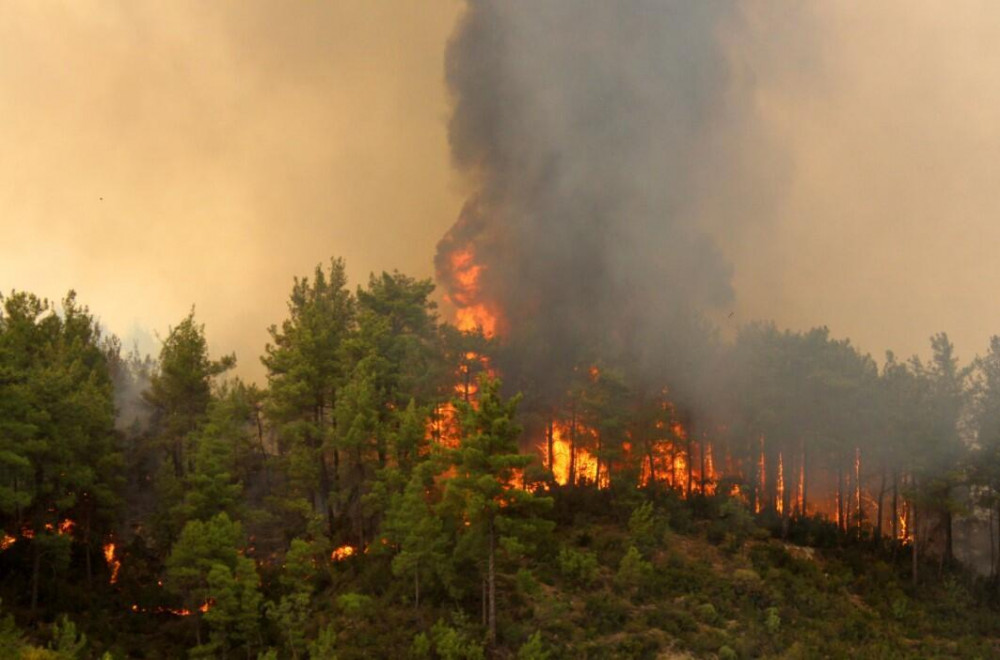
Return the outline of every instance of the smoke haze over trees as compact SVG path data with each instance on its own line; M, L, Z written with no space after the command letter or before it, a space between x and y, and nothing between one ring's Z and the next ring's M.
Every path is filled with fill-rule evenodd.
M706 2L470 0L423 13L413 5L318 5L285 14L266 5L88 5L77 12L0 7L0 81L0 133L11 146L0 159L0 204L12 219L0 279L18 284L0 296L0 654L39 657L458 658L652 657L675 651L702 657L792 657L820 649L836 657L986 657L1000 647L1000 314L992 305L996 151L995 35L973 3L945 14L922 7ZM70 292L58 305L25 290L77 285L77 278L98 291L116 328L134 314L162 332L150 357L105 326L101 302Z
M162 331L195 304L215 331L219 352L236 351L241 375L262 382L265 372L255 359L269 323L282 312L288 274L335 253L346 257L354 280L393 266L422 278L434 274L429 256L478 183L452 176L447 134L450 103L444 68L446 47L465 5L447 0L418 8L407 2L303 6L290 13L266 1L229 5L81 2L75 12L11 2L0 9L0 136L6 147L0 158L0 226L8 240L0 262L0 281L58 299L69 288L78 289L130 349L129 328ZM607 125L633 127L604 165L619 194L627 176L615 166L626 155L670 169L628 172L643 189L686 201L683 218L705 224L732 271L733 300L722 308L724 330L756 318L799 330L825 324L879 358L885 349L928 357L926 337L946 328L959 346L981 346L1000 323L991 285L1000 274L990 247L1000 241L993 171L997 168L998 11L993 2L970 0L948 10L892 0L878 3L787 3L724 2L619 4L615 15L601 3L585 3L571 24L589 40L568 46L581 62L538 58L537 32L546 32L547 56L569 40L570 26L552 25L565 8L553 2L531 32L524 3L476 4L504 19L497 32L524 34L508 68L517 87L595 62L594 87L620 117L625 97L650 111L671 95L682 100L671 116L708 143L692 144L676 129L641 144L634 127L665 124L655 116ZM626 56L669 55L660 71L678 84L697 85L698 95L666 91L643 66L626 69L630 77L613 84ZM647 155L665 141L692 155L691 167L674 158ZM518 129L542 139L536 153L567 141L559 132L544 140L538 122ZM654 30L680 39L674 49L648 44ZM638 16L644 17L627 48L611 53ZM586 149L608 146L596 138L578 143L576 156ZM579 80L573 94L587 102L587 84ZM696 64L675 74L685 51ZM524 102L512 97L512 112L524 117ZM567 128L572 113L547 120ZM577 125L603 121L577 114ZM676 184L696 177L694 190Z

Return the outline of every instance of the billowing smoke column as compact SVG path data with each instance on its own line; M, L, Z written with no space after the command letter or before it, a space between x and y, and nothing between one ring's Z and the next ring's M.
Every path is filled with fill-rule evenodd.
M701 0L606 2L599 0L470 0L448 48L446 74L454 105L449 130L453 163L472 188L459 219L439 244L436 263L439 282L459 311L460 326L480 324L501 336L505 347L500 366L508 383L531 394L558 389L572 369L598 356L630 366L640 377L656 379L669 372L674 380L685 378L706 332L698 320L703 311L724 307L732 299L731 270L709 235L740 218L708 216L704 200L725 192L739 162L730 155L747 137L740 113L748 94L731 71L719 30L740 18L733 3Z

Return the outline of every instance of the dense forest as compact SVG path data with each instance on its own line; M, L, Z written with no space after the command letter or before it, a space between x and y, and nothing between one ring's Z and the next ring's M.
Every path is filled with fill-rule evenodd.
M432 282L384 272L352 291L342 261L334 259L293 284L286 318L272 327L262 357L267 384L251 384L231 375L237 357L209 355L206 331L193 310L162 336L159 356L142 356L105 332L72 292L59 306L22 291L3 296L0 323L0 642L4 657L47 658L318 658L805 657L821 648L831 657L987 657L998 653L1000 579L1000 338L993 337L984 355L962 364L946 334L931 337L929 358L875 360L822 328L799 333L753 323L724 341L705 323L684 378L666 372L657 377L597 346L586 347L577 363L546 383L505 376L511 347L487 329L440 319Z

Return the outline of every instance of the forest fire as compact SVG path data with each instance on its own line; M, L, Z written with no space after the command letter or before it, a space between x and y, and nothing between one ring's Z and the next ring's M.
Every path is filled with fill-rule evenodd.
M520 376L528 370L553 390L534 393L547 409L548 422L527 424L532 444L555 485L609 488L614 480L630 480L639 488L668 487L686 498L694 494L713 495L724 480L727 493L743 500L753 513L773 512L782 517L818 515L860 535L861 525L875 526L881 520L901 539L907 538L906 522L893 521L898 512L882 505L872 494L874 485L866 481L859 448L847 455L839 476L814 468L815 457L805 457L804 441L774 442L762 430L736 443L727 425L691 428L693 410L680 410L666 387L653 394L629 393L625 376L598 363L579 363L580 352L566 351L576 359L559 363L539 359L536 345L511 363ZM539 314L534 296L511 297L507 288L497 285L493 271L503 266L486 247L501 248L490 238L481 243L475 232L491 222L484 207L472 204L440 243L437 261L438 280L445 286L445 300L453 306L452 322L460 331L496 340L505 346L505 361L520 351L523 342L563 341L572 346L577 329L560 327L560 333L540 339L511 319L531 325ZM470 350L458 356L453 388L456 397L475 407L479 374L498 375L488 353ZM446 447L458 447L461 431L455 404L439 404L426 424L427 439ZM546 366L557 372L544 373ZM563 350L550 345L547 350Z
M162 606L158 606L151 609L144 608L134 603L129 609L135 613L143 613L166 614L181 617L189 617L196 612L186 608L173 608ZM196 611L199 613L206 613L214 606L215 601L210 598L200 605Z
M553 423L550 430L551 436L546 443L542 444L539 448L543 455L543 464L551 472L556 483L560 485L577 485L598 483L598 459L578 443L584 438L592 435L591 431L580 425L568 425L561 423ZM551 451L548 450L551 442Z
M356 554L356 547L349 545L344 545L334 549L331 553L331 560L335 562L343 561Z
M466 332L480 331L487 338L495 336L498 329L498 314L494 306L483 299L480 279L483 272L483 266L476 262L474 249L470 246L452 252L448 257L446 273L439 273L447 278L450 283L449 293L445 295L446 300L455 306L455 323L459 330Z
M105 559L110 571L110 575L109 580L110 584L115 584L118 579L118 575L122 564L116 555L116 543L112 541L109 541L103 545L103 552Z

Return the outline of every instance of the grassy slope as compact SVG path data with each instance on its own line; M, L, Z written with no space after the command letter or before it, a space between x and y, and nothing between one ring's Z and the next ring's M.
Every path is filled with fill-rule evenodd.
M928 566L928 580L916 591L909 585L908 558L877 552L860 543L818 549L784 542L745 520L741 524L714 513L696 522L675 505L673 530L660 529L644 554L649 563L631 582L619 578L620 562L635 538L615 515L561 525L537 562L522 563L519 575L510 569L501 581L500 617L501 657L516 657L518 646L539 629L551 658L712 658L716 657L849 658L1000 658L1000 617L995 609L977 601L977 591L966 577L956 573L940 577ZM334 604L329 613L343 633L341 658L408 655L414 631L451 615L445 607L418 617L399 602L405 591L390 588L366 617L346 617ZM569 565L558 553L563 547L597 561L589 570ZM328 592L329 602L335 602L335 593L361 585L347 579ZM467 636L472 640L482 631L466 621ZM814 537L830 536L829 528Z

